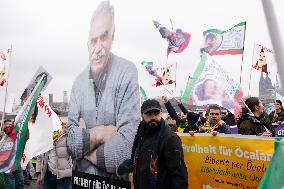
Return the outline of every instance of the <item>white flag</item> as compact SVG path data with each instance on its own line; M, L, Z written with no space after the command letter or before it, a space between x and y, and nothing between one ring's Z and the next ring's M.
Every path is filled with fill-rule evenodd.
M6 86L7 80L8 71L9 65L9 61L10 55L12 50L11 49L7 49L3 52L0 52L0 88L4 86L5 84Z
M22 160L22 167L26 167L27 163L34 157L44 153L52 149L53 147L53 131L61 130L62 129L61 124L61 122L59 118L56 114L51 108L46 101L42 93L38 96L37 102L38 112L35 123L33 123L29 122L28 129L29 127L29 139L28 139L24 150L24 154Z

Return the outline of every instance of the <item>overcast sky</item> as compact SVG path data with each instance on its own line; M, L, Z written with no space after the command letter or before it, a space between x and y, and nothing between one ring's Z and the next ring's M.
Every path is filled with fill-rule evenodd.
M149 0L138 1L130 0L115 0L111 1L115 8L115 17L116 31L112 51L116 54L130 60L135 63L140 74L138 79L150 96L162 95L160 91L151 88L151 82L140 64L142 60L152 60L159 66L164 66L166 59L165 55L167 44L153 25L152 20L156 20L167 27L171 28L170 17L175 29L179 28L190 33L191 37L188 48L179 54L171 53L168 61L169 65L178 61L176 94L185 89L186 82L188 75L193 75L195 69L200 60L199 48L202 42L202 32L208 29L214 29L227 30L240 22L247 21L247 27L245 43L245 50L243 60L243 69L242 86L246 95L248 91L249 72L252 60L254 42L272 47L262 7L261 0L214 0L200 0L196 1L190 0L181 1ZM0 51L13 45L13 51L10 69L9 92L15 93L17 100L40 65L41 65L54 77L44 94L53 93L55 101L62 101L63 91L67 90L69 95L74 79L88 64L87 40L91 16L99 1L89 0L50 0L46 1L40 0L1 0L0 13ZM227 71L231 73L233 78L239 81L240 67L242 60L242 55L233 56L227 55L214 57L216 61L223 65ZM284 5L284 1L278 0L273 0L278 18L283 20L284 14L281 9ZM258 95L258 78L253 78L254 80L251 94ZM280 27L283 33L283 23Z

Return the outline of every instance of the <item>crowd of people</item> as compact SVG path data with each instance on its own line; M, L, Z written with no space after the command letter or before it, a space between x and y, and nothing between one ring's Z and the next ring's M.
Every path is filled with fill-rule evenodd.
M177 112L172 105L171 101L167 96L162 96L162 100L167 111L168 115L165 121L162 117L162 106L158 101L153 99L144 101L141 107L141 119L132 147L131 154L131 158L126 160L118 166L117 174L121 176L126 174L133 173L133 182L136 188L146 188L155 184L159 188L172 188L171 185L178 186L178 188L188 188L188 175L187 168L184 161L182 146L177 133L187 133L192 136L196 133L210 133L215 137L218 133L231 134L230 127L232 125L237 124L239 134L246 135L252 135L272 137L276 136L274 128L284 121L284 112L281 100L276 100L274 104L275 110L267 114L261 101L255 97L250 97L245 100L245 105L241 110L237 118L231 117L231 113L216 105L209 105L204 118L202 113L196 113L186 109L180 100L174 99L181 111ZM7 188L24 188L24 184L28 185L33 171L33 176L37 181L38 188L50 189L53 188L71 188L71 179L74 156L68 151L67 138L67 125L63 123L61 132L54 135L53 140L54 144L54 148L46 153L37 156L35 164L30 163L25 170L16 170L11 173L5 173ZM4 132L10 136L16 137L16 133L13 129L13 121L9 119L4 121ZM36 117L32 116L30 121L34 123ZM30 171L32 167L34 170Z

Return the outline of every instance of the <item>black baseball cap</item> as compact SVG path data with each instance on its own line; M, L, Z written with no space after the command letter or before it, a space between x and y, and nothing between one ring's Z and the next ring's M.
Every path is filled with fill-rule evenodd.
M141 107L141 111L142 113L146 113L152 110L157 110L161 111L161 109L162 109L160 104L157 100L151 99L147 99L149 100L144 101Z

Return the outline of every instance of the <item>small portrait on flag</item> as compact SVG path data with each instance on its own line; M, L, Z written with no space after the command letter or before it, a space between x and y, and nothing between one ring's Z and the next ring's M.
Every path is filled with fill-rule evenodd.
M49 84L52 79L51 75L41 66L40 66L35 74L31 80L29 84L25 89L20 98L21 102L21 104L25 104L24 103L28 98L31 94L33 90L37 84L40 80L42 76L46 76L47 81L46 82L43 88L44 91L45 87Z
M201 48L201 52L211 53L216 51L220 46L222 41L222 37L216 34L212 33L207 33L206 32L205 37L203 48Z
M166 27L162 26L159 22L153 20L153 22L155 26L158 30L162 37L163 38L168 42L168 54L172 51L176 53L180 53L188 46L191 35L190 34L179 29L174 30L173 27L171 30Z
M263 48L261 48L259 53L257 62L256 62L254 66L253 64L253 68L254 68L261 71L262 72L269 73L268 71L266 58L265 53Z
M214 78L206 77L205 78L196 83L196 84L193 89L192 97L194 102L201 105L216 104L220 106L225 107L230 110L234 109L234 103L232 99L230 97L225 91L223 85Z
M3 86L5 84L6 80L5 77L6 79L6 71L5 64L1 64L0 67L0 86Z
M159 31L163 38L165 38L168 42L168 48L175 52L179 50L186 41L188 37L187 37L186 33L181 30L182 29L177 29L176 32L171 31L165 27L161 27L159 30Z

